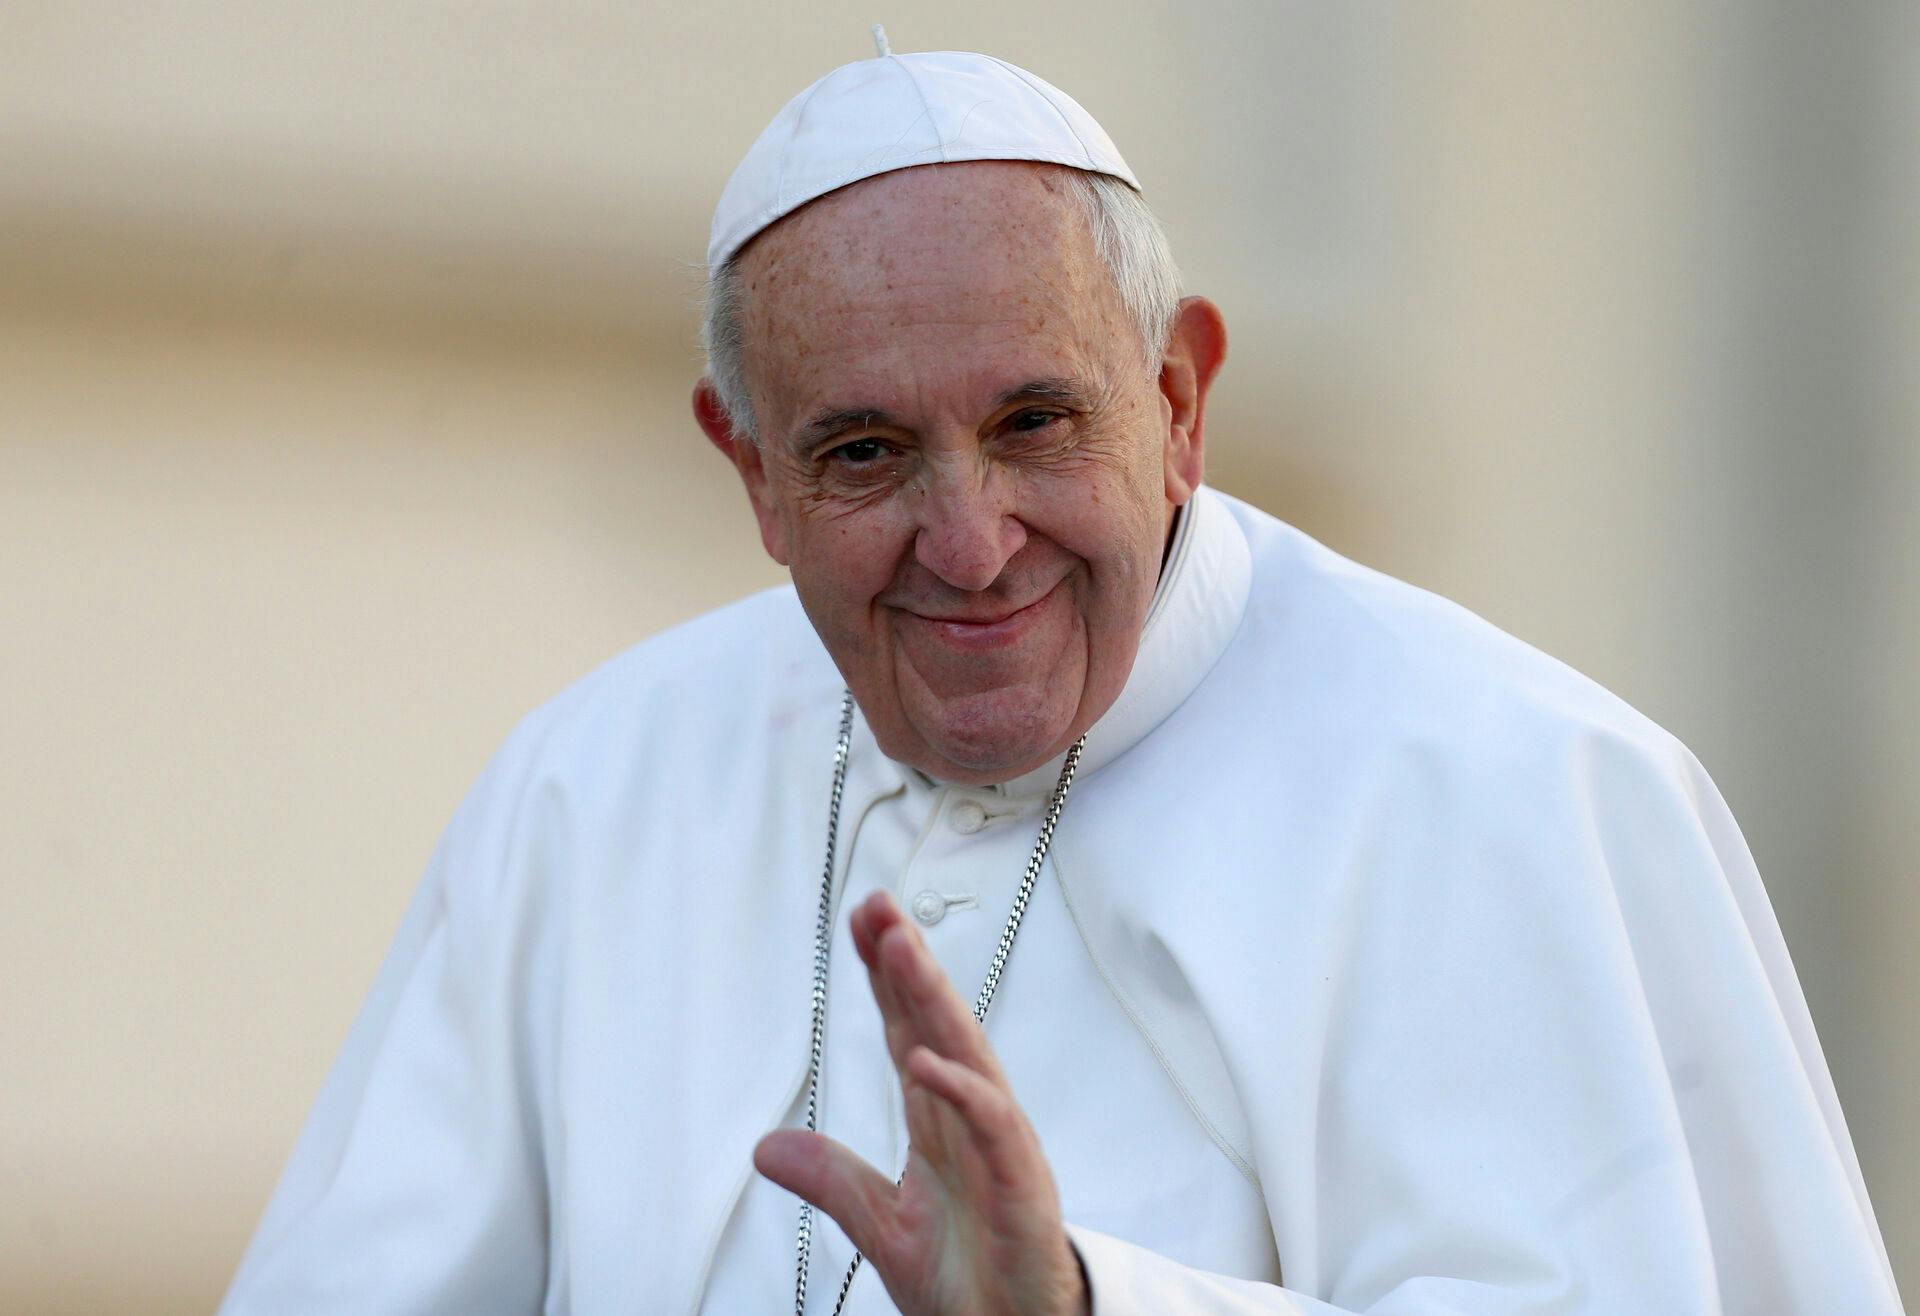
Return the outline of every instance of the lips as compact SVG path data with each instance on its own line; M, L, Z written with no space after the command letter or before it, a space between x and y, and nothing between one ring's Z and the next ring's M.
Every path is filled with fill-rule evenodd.
M977 618L931 616L904 609L904 614L915 627L953 647L976 651L996 648L1017 641L1039 622L1059 589L1057 585L1031 604L998 616Z
M1035 604L1030 604L995 616L968 617L964 616L936 616L928 614L916 614L926 621L942 624L972 626L995 625L1010 619ZM1041 600L1035 600L1036 604Z

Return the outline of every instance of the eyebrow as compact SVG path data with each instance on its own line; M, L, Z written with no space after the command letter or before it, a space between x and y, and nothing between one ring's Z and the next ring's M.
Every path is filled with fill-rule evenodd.
M1028 381L1000 394L995 403L996 409L1018 401L1031 401L1050 402L1080 410L1091 410L1091 401L1083 385L1064 377L1048 377Z
M895 418L885 411L877 408L838 408L817 413L796 431L788 442L796 452L851 429L879 425L896 424Z

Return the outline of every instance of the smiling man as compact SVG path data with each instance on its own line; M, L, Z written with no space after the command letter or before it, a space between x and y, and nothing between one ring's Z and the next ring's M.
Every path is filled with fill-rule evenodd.
M705 385L695 400L701 426L741 470L768 553L791 570L798 597L888 756L950 782L991 786L1057 758L1113 704L1130 672L1175 515L1201 482L1201 407L1226 345L1218 309L1192 297L1144 341L1093 245L1087 185L1063 168L1027 163L982 162L893 171L819 199L763 234L734 260L745 358L751 363L751 395L730 405Z
M783 109L737 171L715 215L700 427L739 473L765 546L794 582L635 648L526 721L450 827L229 1294L227 1312L1178 1312L1523 1316L1900 1310L1824 1061L1752 862L1716 791L1685 748L1594 685L1449 604L1349 563L1261 512L1203 487L1205 400L1226 352L1220 311L1179 291L1166 245L1113 144L1077 104L1025 71L976 54L865 60L828 75Z

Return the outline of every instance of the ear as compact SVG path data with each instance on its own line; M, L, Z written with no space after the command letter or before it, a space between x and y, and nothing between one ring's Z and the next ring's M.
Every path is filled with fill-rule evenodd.
M1165 493L1170 504L1177 506L1188 502L1204 475L1204 406L1212 382L1225 359L1227 344L1224 320L1218 306L1204 297L1192 296L1183 299L1175 316L1158 383L1168 415L1164 452Z
M713 445L729 460L741 478L754 513L765 550L779 565L788 566L790 557L785 526L758 443L737 429L709 379L702 377L692 394L692 410L697 423Z

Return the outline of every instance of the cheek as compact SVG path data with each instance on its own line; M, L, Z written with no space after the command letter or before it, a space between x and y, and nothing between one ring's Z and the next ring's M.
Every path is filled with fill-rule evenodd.
M887 587L895 573L901 550L900 535L888 517L869 514L825 519L795 518L789 522L794 555L789 568L810 609L830 614L835 632L859 632L864 629L875 598Z
M822 495L814 482L788 465L780 467L767 481L766 507L762 515L762 532L769 540L768 549L788 567L798 588L811 597L810 606L833 599L838 610L840 597L858 593L877 569L878 548L885 536L885 508L848 503ZM776 539L785 557L773 551Z
M1157 481L1147 490L1136 489L1131 479L1102 490L1097 505L1089 499L1074 529L1077 556L1085 560L1088 576L1082 607L1096 661L1117 643L1127 645L1137 636L1156 587L1164 549L1163 491Z
M1115 593L1130 593L1145 575L1149 592L1158 571L1165 516L1164 489L1156 451L1152 466L1134 460L1106 463L1097 470L1096 478L1077 480L1071 496L1062 502L1068 510L1062 528L1077 555L1086 559L1095 574L1100 593L1111 599Z

